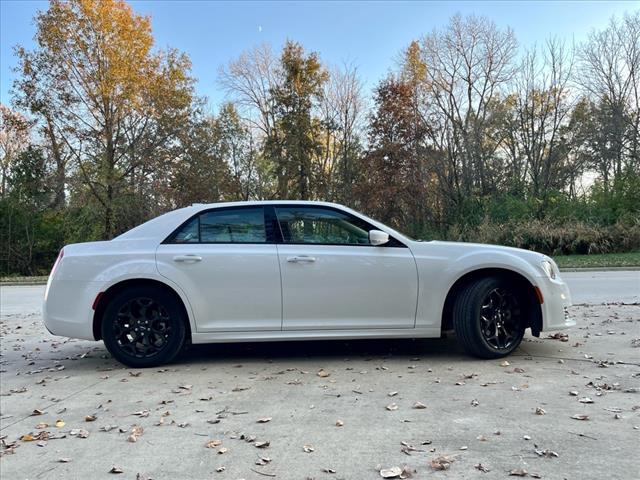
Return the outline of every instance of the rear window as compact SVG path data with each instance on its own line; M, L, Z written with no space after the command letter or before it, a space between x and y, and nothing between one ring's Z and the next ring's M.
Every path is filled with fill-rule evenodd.
M193 218L182 226L170 239L170 243L266 243L266 232L264 218L264 210L261 206L253 208L244 208L213 210L202 213Z

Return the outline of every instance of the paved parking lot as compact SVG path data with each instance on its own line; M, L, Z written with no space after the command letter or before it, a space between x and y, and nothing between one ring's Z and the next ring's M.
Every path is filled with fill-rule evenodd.
M628 302L603 305L583 293L592 288L599 296L604 290L575 273L584 286L579 289L587 304L572 308L580 326L568 333L566 340L528 337L516 354L503 361L479 361L463 355L453 338L409 341L303 342L264 344L213 345L197 347L167 368L130 370L111 360L102 344L51 337L42 326L39 305L43 287L2 287L0 408L2 447L0 472L3 479L77 478L178 479L375 479L395 467L416 478L507 478L511 472L544 479L638 478L640 433L640 306L631 298L615 298L625 287L617 288L607 299Z

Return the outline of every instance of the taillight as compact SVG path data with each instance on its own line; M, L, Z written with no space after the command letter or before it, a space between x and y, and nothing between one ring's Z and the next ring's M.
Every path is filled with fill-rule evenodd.
M52 268L50 276L51 275L52 277L57 267L61 261L64 255L64 249L61 249L56 259Z

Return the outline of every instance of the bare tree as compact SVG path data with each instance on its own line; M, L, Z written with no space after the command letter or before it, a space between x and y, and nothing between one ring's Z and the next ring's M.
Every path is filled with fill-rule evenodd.
M322 100L319 106L319 115L322 122L324 152L318 168L323 174L323 199L330 200L351 201L353 186L357 178L357 159L360 152L363 123L364 100L362 94L362 85L356 66L344 63L341 67L335 67L330 70L329 81L325 84Z
M531 183L531 194L542 201L539 208L543 211L550 191L564 188L571 177L569 149L566 132L574 104L569 89L569 83L572 73L573 59L571 50L566 48L564 43L556 39L549 39L541 49L536 47L526 52L514 81L515 93L508 98L507 102L514 117L507 125L506 150L510 155L510 162L513 166L522 162L516 169Z
M28 147L30 134L30 126L26 119L22 114L13 111L4 105L0 104L0 198L4 198L7 193L7 180L13 163L18 155Z
M640 164L639 152L640 137L640 10L626 15L620 20L612 18L607 28L601 31L593 31L586 42L580 47L578 54L580 60L577 81L601 111L607 135L606 148L600 148L594 157L606 187L610 174L619 179L625 167L637 168Z
M431 127L430 141L433 147L440 152L443 160L438 171L441 187L451 203L458 204L474 192L487 195L494 186L493 179L497 177L492 170L495 153L501 142L497 131L493 108L502 90L512 78L514 73L513 60L518 46L511 29L499 30L494 23L483 17L455 15L444 30L436 31L424 37L421 46L423 61L426 66L427 109L425 114Z

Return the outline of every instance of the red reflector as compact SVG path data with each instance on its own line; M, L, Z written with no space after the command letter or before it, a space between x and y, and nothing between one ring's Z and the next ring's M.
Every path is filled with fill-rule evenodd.
M95 311L98 305L100 300L104 293L105 292L99 292L96 297L93 303L92 308Z
M535 293L539 304L543 304L544 300L541 290L536 286L534 286Z

